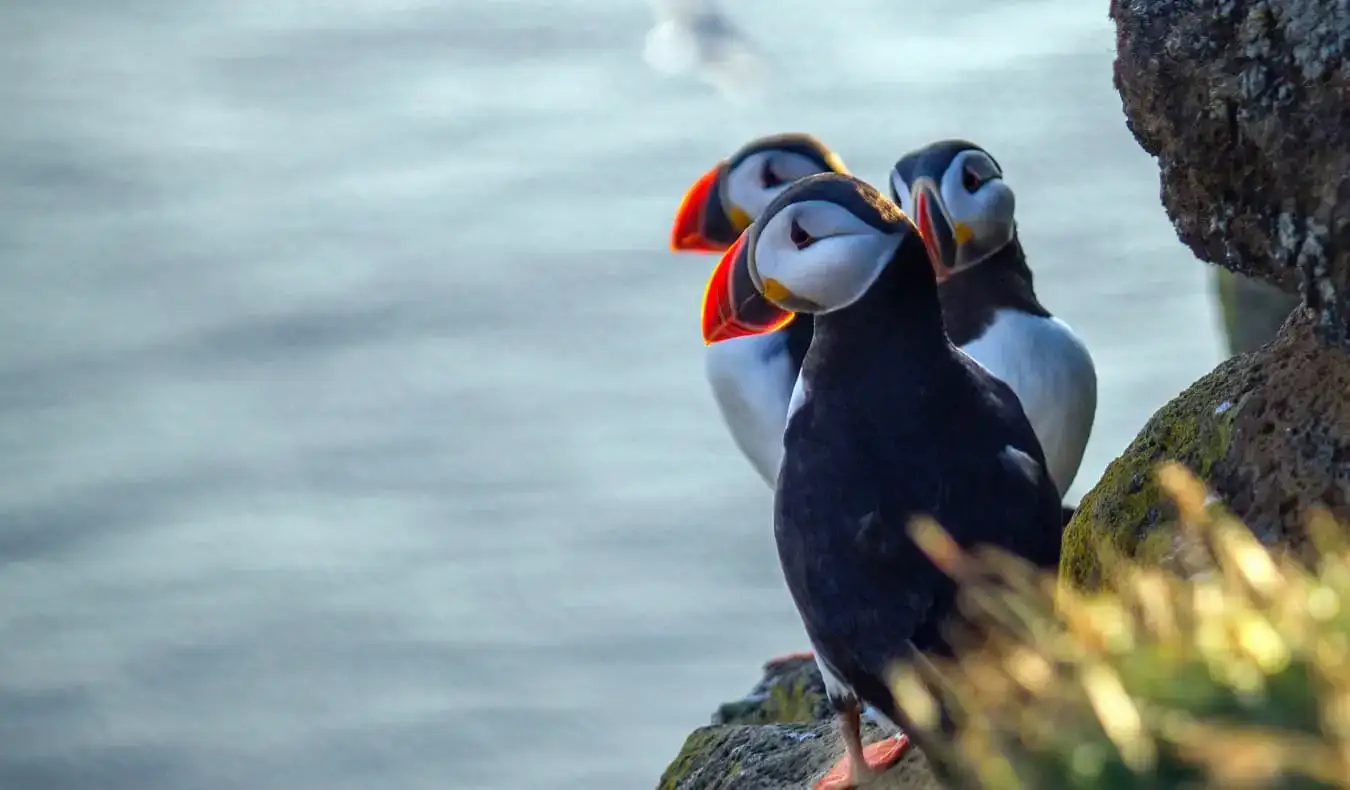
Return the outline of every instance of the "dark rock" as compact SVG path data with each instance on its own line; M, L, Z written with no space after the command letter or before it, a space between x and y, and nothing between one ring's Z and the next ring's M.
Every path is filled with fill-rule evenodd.
M1066 532L1060 575L1077 586L1095 589L1102 581L1096 548L1105 542L1124 554L1165 561L1179 549L1171 525L1174 513L1157 486L1152 472L1159 461L1176 460L1188 465L1265 543L1286 546L1308 564L1316 559L1303 526L1312 506L1325 506L1344 523L1350 513L1350 356L1317 343L1316 320L1305 310L1295 310L1273 342L1254 353L1229 359L1157 412L1122 455L1108 466L1099 484L1084 497Z
M1159 159L1163 202L1181 238L1201 259L1273 283L1290 292L1298 289L1316 317L1320 339L1347 345L1350 314L1350 127L1350 76L1344 59L1350 51L1350 7L1345 0L1112 0L1110 13L1117 26L1116 85L1122 97L1128 125L1143 148Z

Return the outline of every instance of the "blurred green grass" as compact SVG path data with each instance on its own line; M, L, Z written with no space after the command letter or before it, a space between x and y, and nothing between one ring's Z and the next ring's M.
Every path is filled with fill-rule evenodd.
M965 553L932 521L911 525L916 542L961 585L960 614L950 628L960 658L950 661L921 658L894 670L893 690L925 734L925 752L953 785L996 790L1171 788L1285 788L1292 790L1350 787L1350 560L1344 529L1323 511L1310 514L1307 526L1321 557L1312 569L1261 545L1186 469L1171 463L1158 468L1158 481L1177 504L1188 550L1175 568L1147 566L1120 556L1104 557L1112 591L1085 596L1009 554L985 547ZM940 726L939 710L948 713L949 730Z

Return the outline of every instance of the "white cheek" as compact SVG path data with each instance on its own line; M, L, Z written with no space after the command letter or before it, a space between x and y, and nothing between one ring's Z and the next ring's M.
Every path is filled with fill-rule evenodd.
M963 184L964 166L963 160L959 159L944 174L941 185L942 196L950 219L954 222L964 222L982 234L994 234L999 232L999 228L1010 223L1012 219L1012 192L1003 181L997 179L989 182L973 194L966 190Z
M943 202L951 221L969 223L980 218L981 211L977 196L969 194L962 186L958 185L953 188L945 189Z
M793 182L789 181L774 187L768 188L760 188L757 193L759 202L752 207L747 206L747 209L751 211L753 217L761 214L775 198L789 187Z
M778 265L759 269L760 278L773 278L800 297L820 306L822 313L850 306L865 294L892 256L897 240L891 237L868 234L830 237L821 240L804 250L776 248L771 256Z
M732 205L738 207L749 215L753 219L757 219L775 198L789 186L790 182L769 188L759 185L757 178L754 183L747 183L750 179L746 179L738 183L733 182L728 189L728 196Z
M945 200L952 221L967 223L989 242L996 236L1011 232L1014 202L1012 192L1000 182L994 182L970 195L961 185L955 188L953 196Z
M763 196L763 190L756 184L751 183L750 177L739 171L731 176L728 182L726 196L731 206L738 207L747 212L754 219L768 205Z
M1003 182L998 182L999 194L995 195L992 199L995 203L994 209L999 215L1002 220L1008 223L1012 222L1015 216L1016 201L1014 192Z

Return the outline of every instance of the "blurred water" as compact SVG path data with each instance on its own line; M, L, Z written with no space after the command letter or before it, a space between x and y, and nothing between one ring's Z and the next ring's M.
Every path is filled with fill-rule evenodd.
M562 787L569 780L600 789L650 787L689 729L754 682L761 659L806 646L776 569L764 489L725 435L703 385L696 312L709 261L664 252L670 214L691 179L754 132L814 130L877 184L900 152L938 136L968 135L996 153L1018 192L1022 226L1043 301L1081 332L1100 365L1101 413L1074 495L1080 494L1160 403L1215 363L1219 353L1202 268L1178 245L1158 203L1156 167L1127 134L1109 72L1113 39L1104 4L1067 0L822 3L744 0L728 10L770 60L773 76L760 106L733 108L697 80L662 77L641 64L650 11L641 2L208 0L9 2L0 12L0 266L0 753L0 787L60 790Z

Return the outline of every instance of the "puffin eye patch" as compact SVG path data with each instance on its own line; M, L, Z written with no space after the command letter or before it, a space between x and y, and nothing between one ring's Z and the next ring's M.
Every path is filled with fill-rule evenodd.
M766 157L761 167L760 178L763 187L767 189L776 187L782 185L785 181L772 169L772 162L771 158Z
M963 187L967 192L972 193L976 191L984 183L984 179L969 166L965 166L962 170L962 183Z
M976 153L965 158L962 164L962 186L968 193L972 193L988 182L1000 177L1000 171L997 165L986 156Z
M789 239L798 250L803 250L815 243L816 239L803 229L796 219L793 219L790 226L789 233Z

